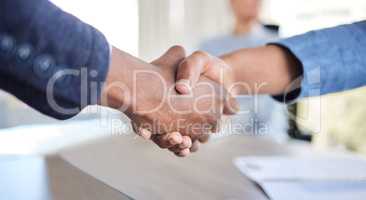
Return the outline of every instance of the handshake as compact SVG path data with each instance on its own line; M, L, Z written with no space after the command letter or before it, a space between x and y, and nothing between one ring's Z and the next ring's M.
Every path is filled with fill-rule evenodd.
M233 115L239 110L237 102L232 95L234 91L229 87L233 84L234 76L232 69L221 60L203 52L196 52L187 57L182 47L176 46L171 48L162 56L150 64L144 62L113 47L111 64L103 90L102 105L117 109L125 113L132 120L132 126L136 133L146 139L150 139L160 147L171 151L182 158L198 150L199 143L207 142L210 134L219 131L221 116L226 115Z

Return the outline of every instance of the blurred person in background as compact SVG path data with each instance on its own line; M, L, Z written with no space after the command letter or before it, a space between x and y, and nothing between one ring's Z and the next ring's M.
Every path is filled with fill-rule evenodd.
M230 34L217 37L204 42L201 44L199 49L207 52L213 55L218 56L243 48L256 47L278 39L278 34L275 30L271 30L263 25L260 21L259 18L262 0L229 0L230 5L235 19L235 25ZM231 119L231 123L235 123L236 125L240 125L240 130L235 130L235 134L239 131L239 133L259 135L269 135L277 141L283 141L287 139L287 134L288 122L286 112L286 107L276 102L270 96L259 96L255 97L243 96L239 99L241 110L241 114ZM226 135L231 133L222 133Z

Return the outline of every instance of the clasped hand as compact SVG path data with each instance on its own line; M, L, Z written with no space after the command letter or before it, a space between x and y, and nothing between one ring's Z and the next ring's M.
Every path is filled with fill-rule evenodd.
M160 147L168 149L173 152L178 156L186 156L191 152L196 151L200 142L206 142L210 133L215 133L219 128L221 117L225 114L232 115L239 109L235 100L219 81L204 76L200 76L199 70L193 71L194 67L201 68L202 63L191 62L192 56L187 59L183 47L171 47L162 57L149 64L141 61L116 49L113 49L112 62L105 86L103 92L103 104L120 110L126 114L131 120L135 132L146 139L150 139ZM195 83L193 88L190 82L191 78ZM130 63L125 61L130 59Z

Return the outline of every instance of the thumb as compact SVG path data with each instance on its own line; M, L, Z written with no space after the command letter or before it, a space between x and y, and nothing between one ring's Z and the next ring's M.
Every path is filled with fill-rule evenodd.
M159 66L175 66L179 64L186 56L185 49L181 46L177 46L179 45L171 47L168 51L167 51L160 57L152 62L152 64Z
M201 51L197 51L188 57L179 65L177 73L177 80L176 89L179 93L184 94L188 94L191 92L192 88L194 88L199 79L202 73L203 75L207 69L209 64L210 64L211 57L210 55L206 53Z

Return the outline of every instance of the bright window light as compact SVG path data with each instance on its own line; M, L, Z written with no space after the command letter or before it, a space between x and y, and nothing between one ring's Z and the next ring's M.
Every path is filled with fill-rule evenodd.
M75 1L61 0L51 0L57 5L66 11L76 16L97 28L106 35L111 44L133 55L138 56L138 0L122 0L124 1L108 0L101 1L93 0L79 0Z

